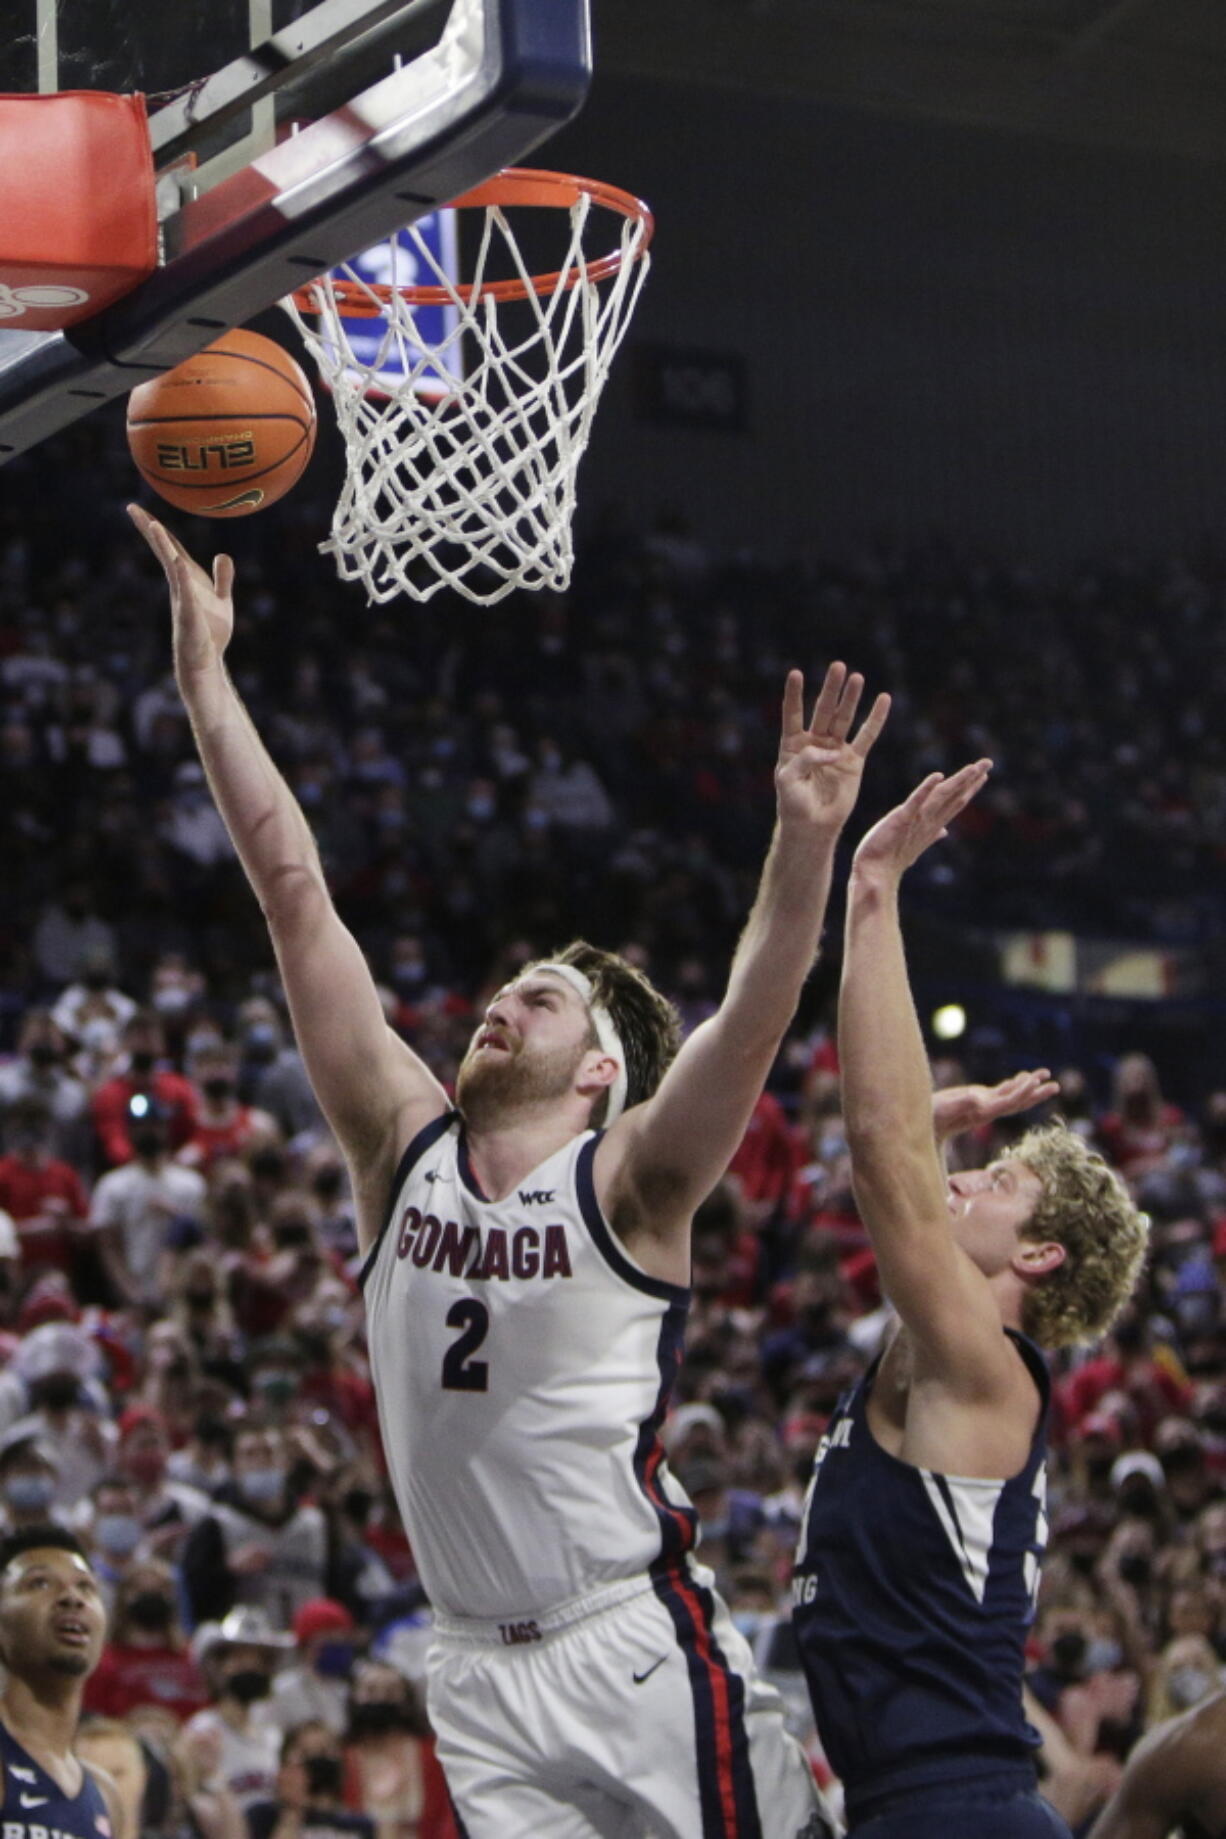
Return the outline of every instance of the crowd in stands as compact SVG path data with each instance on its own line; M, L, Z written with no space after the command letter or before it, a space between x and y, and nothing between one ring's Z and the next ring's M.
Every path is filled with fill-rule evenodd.
M87 1693L87 1740L129 1789L136 1833L228 1839L323 1830L387 1839L447 1839L454 1831L422 1706L429 1614L386 1480L375 1423L347 1180L292 1043L260 916L208 797L169 670L164 581L116 510L125 482L86 427L61 441L59 486L74 522L34 516L47 480L36 460L8 468L0 518L0 823L7 874L0 933L0 1529L59 1519L85 1537L113 1609L110 1645ZM1226 890L1226 747L1209 713L1226 686L1225 576L1209 564L1083 569L1059 584L931 551L826 569L714 559L672 519L636 537L610 515L589 532L573 591L496 610L367 608L317 562L318 503L224 533L240 556L234 678L314 825L339 906L369 955L391 1024L450 1082L486 996L526 959L579 933L628 952L673 997L690 1027L714 1007L770 828L778 695L786 665L847 657L896 702L874 763L870 807L883 807L928 771L989 752L996 777L951 841L915 872L915 902L1003 925L1062 924L1166 940L1211 939ZM1123 1171L1155 1225L1143 1292L1103 1348L1057 1359L1046 1566L1028 1678L1050 1792L1076 1826L1100 1804L1139 1733L1226 1679L1226 1090L1177 1108L1144 1055L1124 1054L1105 1092L1099 1068L1061 1067L1058 1109ZM890 1319L853 1201L839 1108L837 1047L820 1015L802 1015L730 1173L697 1217L687 1357L664 1434L671 1464L702 1514L704 1554L824 1771L786 1623L790 1560L812 1458L835 1401L878 1350ZM966 1166L992 1155L1028 1118L956 1147ZM938 1084L967 1076L948 1056L933 1061Z

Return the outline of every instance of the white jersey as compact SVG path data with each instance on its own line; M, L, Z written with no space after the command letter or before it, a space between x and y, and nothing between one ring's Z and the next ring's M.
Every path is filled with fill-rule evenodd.
M697 1516L668 1471L657 1435L680 1360L689 1292L643 1273L616 1241L596 1202L592 1170L599 1133L584 1132L538 1166L501 1202L483 1198L467 1156L461 1119L452 1111L425 1128L407 1148L394 1180L388 1218L363 1270L369 1345L384 1447L397 1500L431 1603L452 1615L501 1621L512 1631L538 1613L680 1557L695 1543Z

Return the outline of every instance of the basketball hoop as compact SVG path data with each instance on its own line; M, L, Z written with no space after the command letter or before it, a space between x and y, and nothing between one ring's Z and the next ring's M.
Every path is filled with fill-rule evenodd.
M408 231L420 281L366 281L350 266L310 282L282 303L300 329L333 399L347 448L347 475L323 552L334 555L341 578L362 581L372 602L406 594L422 602L446 586L485 606L518 589L566 588L573 564L572 526L577 465L586 447L597 402L647 275L653 220L647 205L614 187L564 174L510 168L455 201L453 208L484 212L470 280L454 280L422 235ZM567 212L570 233L562 261L552 272L531 273L506 212L527 206ZM591 220L598 209L621 217L620 241L609 254L587 254ZM347 321L383 321L376 349L354 350ZM423 328L424 309L448 308L445 330ZM392 242L392 274L406 251Z

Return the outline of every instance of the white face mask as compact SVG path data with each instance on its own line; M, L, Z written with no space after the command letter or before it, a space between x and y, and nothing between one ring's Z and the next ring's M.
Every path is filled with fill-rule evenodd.
M1179 1710L1185 1710L1198 1703L1213 1690L1215 1683L1213 1675L1204 1667L1190 1664L1174 1668L1168 1677L1167 1688L1172 1704Z

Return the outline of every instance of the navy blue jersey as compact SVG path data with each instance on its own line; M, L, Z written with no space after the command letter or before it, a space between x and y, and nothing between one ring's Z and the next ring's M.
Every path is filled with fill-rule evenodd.
M858 1789L871 1794L977 1776L1030 1761L1039 1738L1022 1713L1024 1639L1031 1624L1046 1533L1046 1436L1050 1383L1043 1355L1027 1338L1008 1330L1033 1376L1043 1405L1027 1462L1019 1475L1007 1481L956 1478L919 1468L887 1453L873 1437L865 1415L879 1360L838 1407L819 1448L798 1546L792 1593L797 1640L824 1748L853 1801Z
M3 1799L0 1805L0 1834L5 1839L111 1839L112 1829L105 1801L94 1777L83 1765L84 1780L78 1793L71 1799L0 1723L0 1762L3 1768Z

